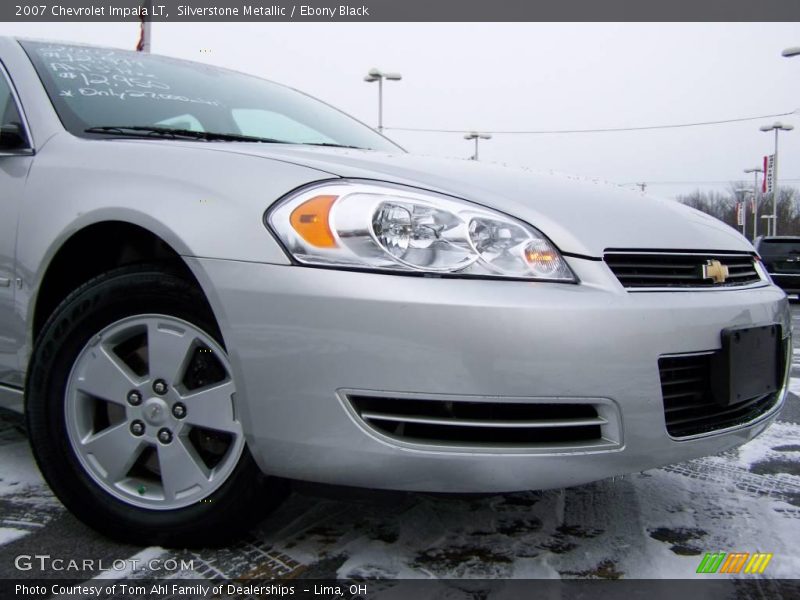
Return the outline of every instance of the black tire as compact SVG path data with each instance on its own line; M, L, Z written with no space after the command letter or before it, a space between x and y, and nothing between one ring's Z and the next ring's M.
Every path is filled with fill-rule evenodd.
M105 327L129 316L152 313L177 317L198 327L224 347L223 341L207 302L196 286L162 267L138 265L120 268L91 280L72 293L56 310L45 325L36 343L29 370L26 388L26 417L30 440L36 461L48 484L66 507L84 523L110 537L128 543L188 547L216 546L232 541L285 498L286 482L267 477L259 470L245 445L238 462L226 481L201 502L170 510L154 510L133 505L113 496L96 483L81 464L69 440L65 418L65 391L73 364L88 341Z

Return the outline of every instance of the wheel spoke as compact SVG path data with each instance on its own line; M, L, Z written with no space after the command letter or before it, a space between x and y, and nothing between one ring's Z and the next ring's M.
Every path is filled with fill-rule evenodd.
M138 458L144 445L143 440L130 434L127 423L123 423L105 430L87 439L82 445L83 454L103 470L107 481L112 484L124 478Z
M151 378L159 377L165 379L169 385L173 386L179 383L184 373L195 338L191 330L187 329L179 329L173 325L167 327L158 321L153 321L148 324L148 363L149 373Z
M77 381L78 390L100 399L124 405L129 391L137 386L136 378L122 361L108 349L101 344L95 347L86 361Z
M77 357L65 391L66 426L71 448L94 483L117 499L131 506L169 510L186 507L209 495L226 482L240 460L244 447L242 424L236 420L233 402L235 387L228 358L217 342L197 325L168 314L144 313L127 316L96 332ZM154 477L162 484L151 485Z
M203 488L209 484L210 474L203 464L201 459L190 445L189 441L181 437L176 437L170 444L158 446L158 456L161 473L162 484L165 496L168 500L176 500L183 494L191 491L198 487Z
M197 391L182 397L186 410L186 416L184 420L189 425L226 432L239 432L240 426L234 419L232 394L236 391L232 381L229 380Z

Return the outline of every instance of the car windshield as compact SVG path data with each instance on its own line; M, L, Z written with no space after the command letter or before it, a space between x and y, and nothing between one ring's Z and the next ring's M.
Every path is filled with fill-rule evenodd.
M800 238L795 240L787 239L773 239L775 240L763 239L759 245L759 252L762 256L767 255L779 255L800 254Z
M158 136L167 139L189 139L255 142L259 141L352 147L398 152L400 148L370 128L329 105L290 88L252 76L207 65L165 57L114 49L24 41L22 45L34 65L58 114L67 130L76 135L89 137L115 135L147 137ZM170 135L163 130L181 130L182 135Z

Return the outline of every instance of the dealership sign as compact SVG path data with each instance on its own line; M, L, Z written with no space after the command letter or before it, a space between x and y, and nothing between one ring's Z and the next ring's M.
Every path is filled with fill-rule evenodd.
M773 191L775 156L774 155L764 156L764 163L763 168L765 173L762 186L762 193L770 193Z

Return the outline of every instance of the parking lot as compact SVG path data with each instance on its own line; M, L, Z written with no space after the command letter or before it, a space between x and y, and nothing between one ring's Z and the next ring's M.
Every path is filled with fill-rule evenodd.
M763 577L800 578L800 559L796 552L800 531L800 398L792 393L778 422L753 443L724 454L564 490L464 497L367 491L301 486L287 502L239 543L223 550L180 551L119 545L96 534L67 513L40 478L29 451L21 417L8 411L0 411L0 578L152 578L171 577L217 579L286 577L320 578L692 578L704 552L770 552L774 555ZM15 557L38 554L65 559L93 559L76 570L15 569ZM795 337L792 390L800 395L800 340ZM792 307L796 332L800 321L800 304ZM122 571L110 565L130 565Z

